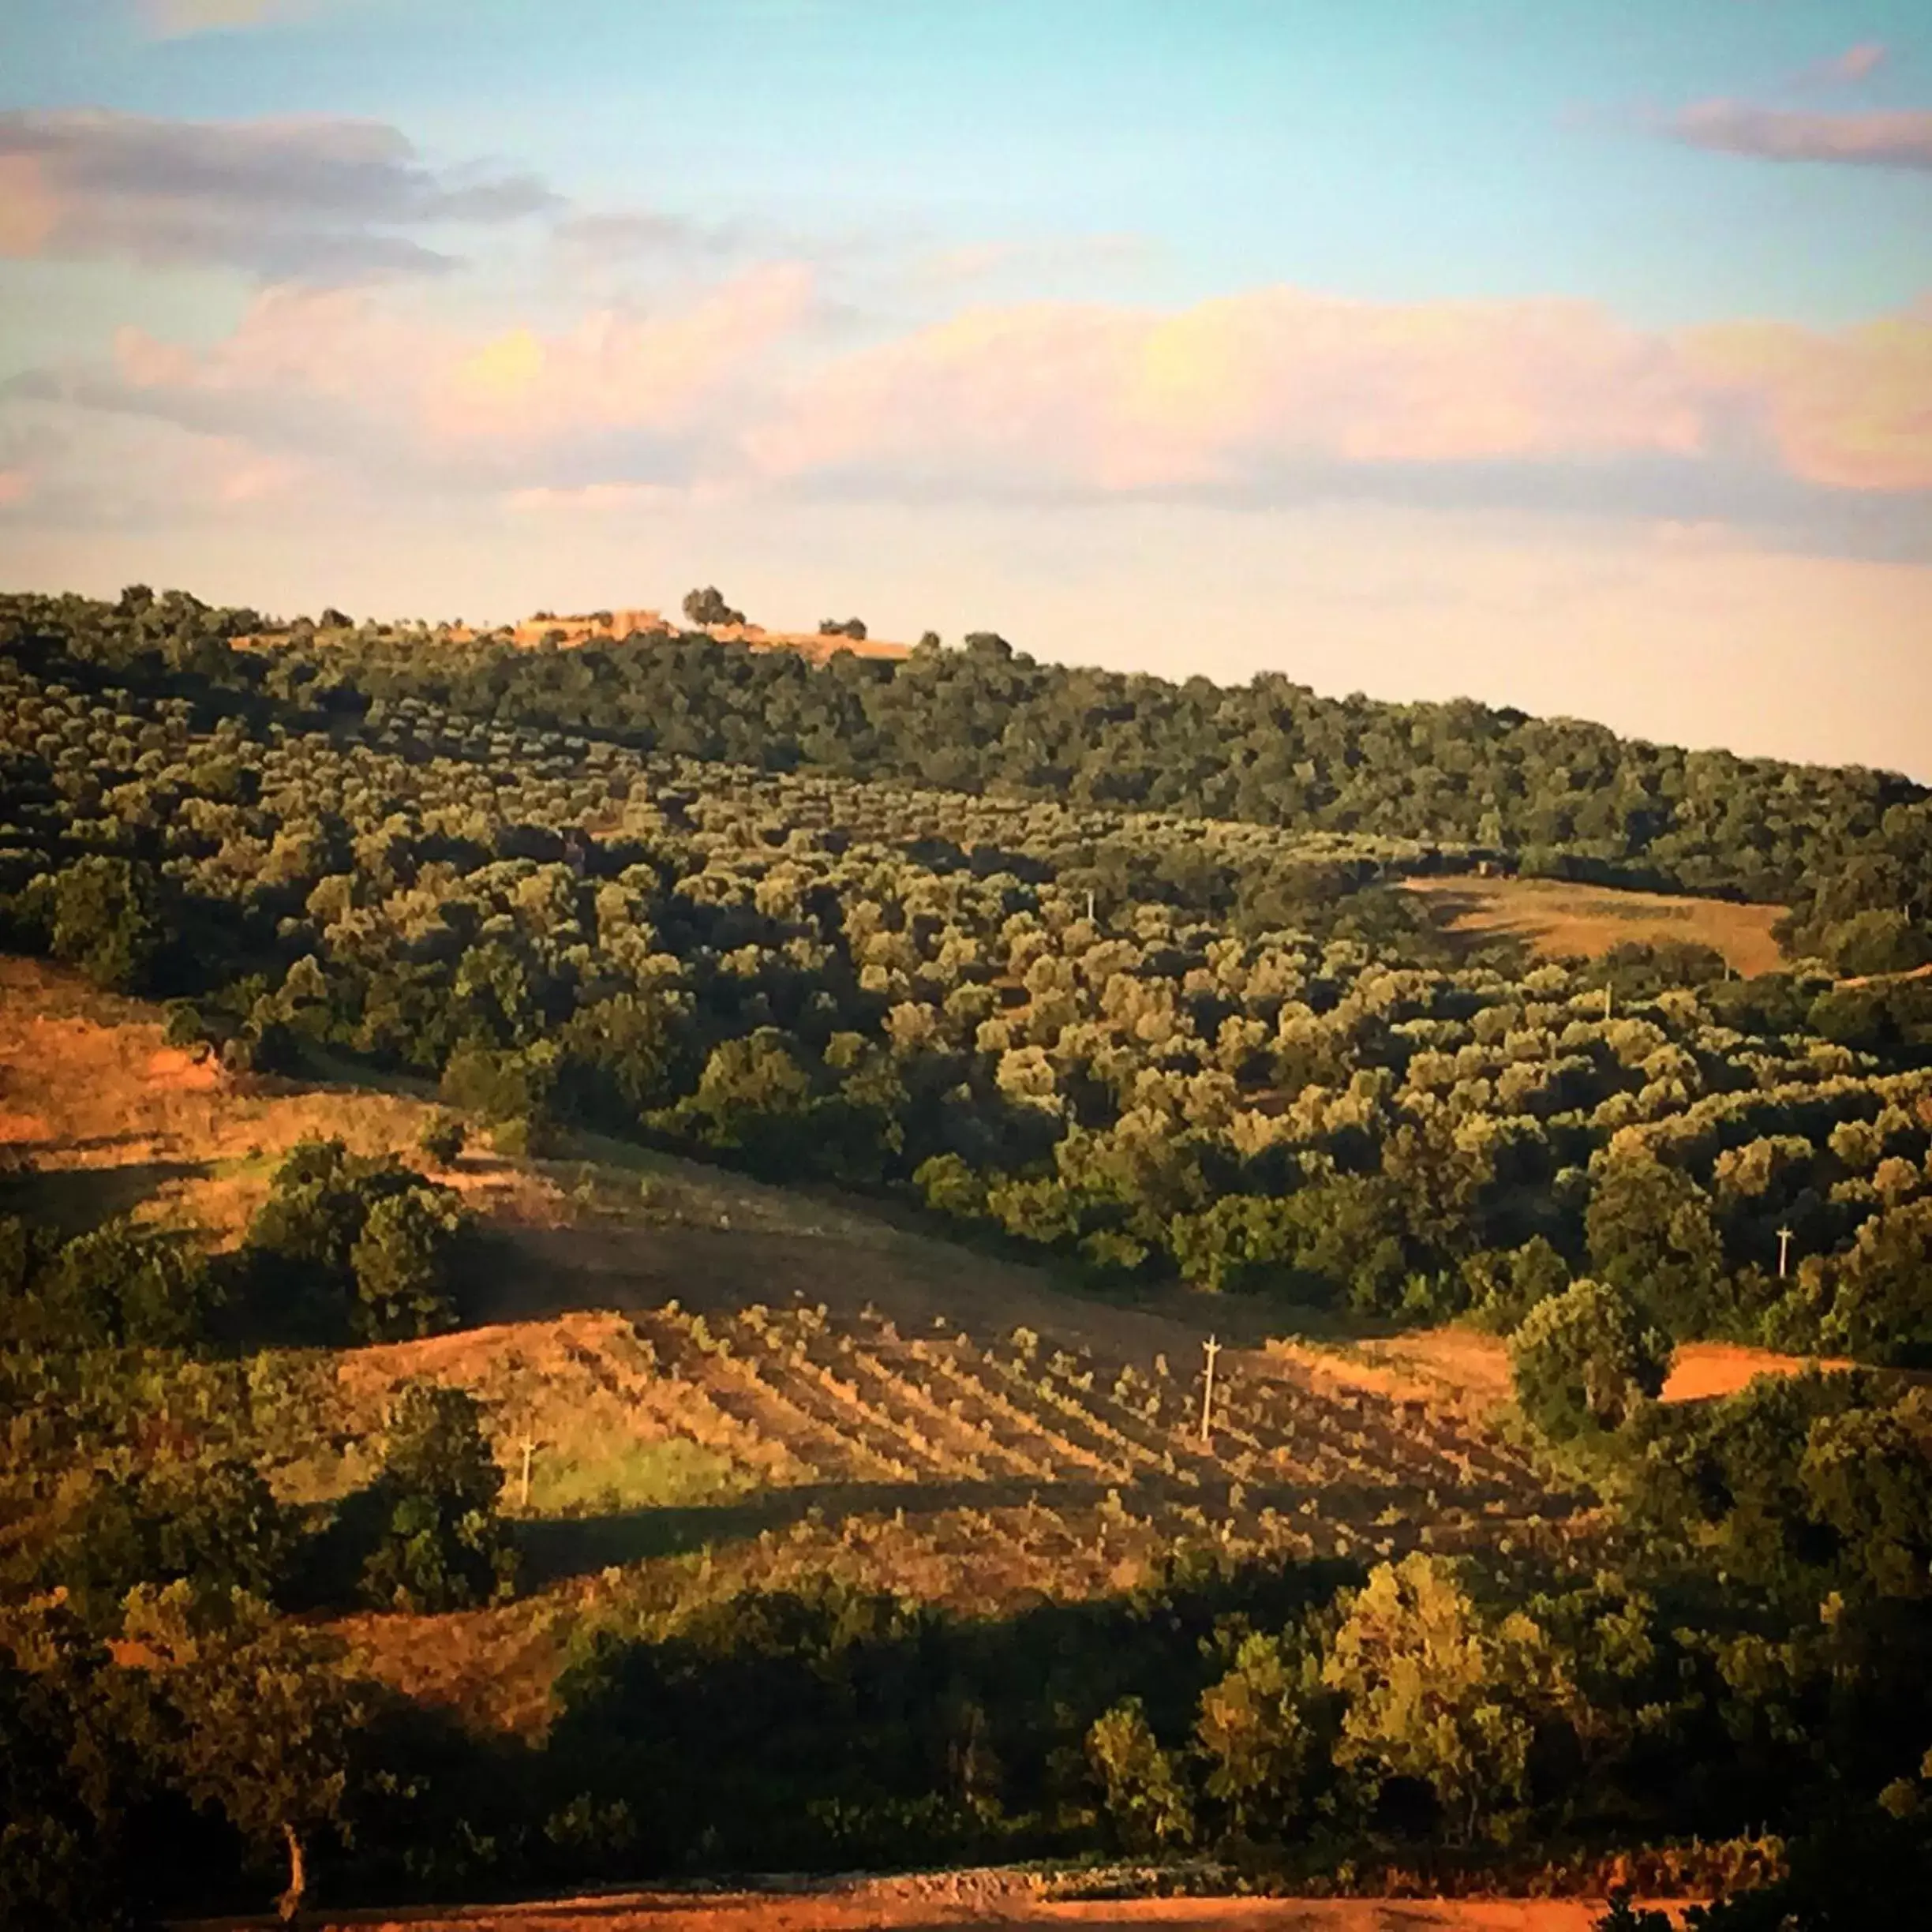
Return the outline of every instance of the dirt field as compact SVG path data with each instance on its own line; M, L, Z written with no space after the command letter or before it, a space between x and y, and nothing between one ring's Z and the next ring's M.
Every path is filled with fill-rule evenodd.
M1345 1354L1277 1342L1270 1353L1304 1361L1318 1374L1394 1395L1462 1400L1479 1412L1507 1402L1512 1391L1507 1341L1467 1327L1449 1327L1361 1342ZM1672 1403L1735 1395L1760 1375L1788 1376L1815 1367L1840 1370L1853 1365L1847 1361L1780 1354L1766 1350L1719 1342L1694 1342L1679 1346L1661 1399Z
M1406 889L1427 896L1451 932L1481 937L1509 935L1522 938L1543 957L1598 957L1622 942L1677 940L1709 945L1719 952L1741 976L1749 977L1778 968L1783 957L1771 930L1787 909L1774 904L1726 901L1585 886L1560 881L1458 875L1407 879Z
M406 1932L857 1932L872 1928L917 1932L919 1928L1130 1925L1152 1932L1589 1932L1605 1909L1603 1900L1187 1898L1068 1899L1045 1896L1038 1881L1021 1874L967 1871L904 1878L854 1881L807 1892L661 1892L605 1895L508 1906L323 1915L321 1927L384 1927Z

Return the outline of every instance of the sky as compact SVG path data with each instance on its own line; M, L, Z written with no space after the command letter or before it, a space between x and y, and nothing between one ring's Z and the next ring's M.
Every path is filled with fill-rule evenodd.
M1278 670L1323 691L1406 700L1468 695L1679 743L1932 774L1932 6L1915 0L0 0L0 586L107 593L137 581L268 610L504 621L539 608L666 608L706 582L773 629L860 614L881 638L996 629L1037 657L1234 680Z

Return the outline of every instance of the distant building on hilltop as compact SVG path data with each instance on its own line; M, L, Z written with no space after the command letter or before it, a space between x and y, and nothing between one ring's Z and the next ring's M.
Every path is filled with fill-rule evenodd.
M616 642L635 637L665 637L695 631L721 642L739 642L754 650L793 649L814 662L823 662L841 650L877 658L900 659L911 655L910 646L868 638L859 640L842 634L773 632L756 623L740 623L696 626L673 623L655 609L633 608L573 615L540 613L517 623L510 635L516 646L535 649L551 641L562 649Z

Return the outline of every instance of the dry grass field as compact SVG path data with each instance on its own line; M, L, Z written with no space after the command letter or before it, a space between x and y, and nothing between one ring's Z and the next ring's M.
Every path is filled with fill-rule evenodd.
M259 1076L230 1080L212 1059L168 1046L154 1008L99 992L75 976L29 960L0 957L0 1208L30 1187L35 1213L64 1227L90 1225L115 1212L194 1227L219 1244L234 1239L268 1192L271 1171L288 1148L304 1138L339 1135L357 1152L413 1149L435 1109L429 1096L358 1085L316 1086ZM471 1158L445 1178L500 1211L540 1219L556 1190L540 1177L506 1163Z
M1767 903L1740 903L1588 886L1556 880L1458 875L1407 878L1406 889L1425 896L1447 931L1481 938L1509 936L1522 938L1540 956L1550 958L1600 957L1620 943L1680 940L1709 946L1719 952L1740 976L1749 977L1777 969L1783 957L1772 930L1787 908Z

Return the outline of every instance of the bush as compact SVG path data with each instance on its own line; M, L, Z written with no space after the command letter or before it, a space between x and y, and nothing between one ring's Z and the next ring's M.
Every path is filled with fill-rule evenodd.
M390 1156L354 1157L340 1140L303 1143L292 1149L275 1177L272 1193L252 1222L245 1245L256 1312L273 1331L325 1341L350 1333L363 1340L409 1339L444 1331L457 1324L456 1263L470 1224L455 1196Z
M1642 1398L1657 1397L1668 1376L1672 1350L1668 1338L1646 1325L1630 1301L1615 1287L1586 1279L1533 1307L1518 1330L1511 1346L1512 1370L1518 1402L1530 1420L1551 1440L1565 1440L1594 1429L1616 1428L1627 1419Z
M495 1511L504 1481L482 1430L482 1410L476 1398L463 1390L418 1381L404 1384L392 1401L386 1429L383 1466L376 1482L355 1503L373 1534L361 1567L361 1592L373 1604L422 1613L468 1608L508 1594L514 1584L516 1559Z
M51 947L55 957L78 967L100 987L133 993L147 988L165 935L157 908L158 893L152 870L124 859L90 854L54 874L49 890Z
M462 1121L452 1116L444 1116L433 1120L424 1128L418 1141L419 1150L426 1158L441 1166L448 1167L459 1159L466 1140L466 1130Z
M189 1348L204 1340L220 1297L208 1261L173 1239L139 1229L126 1219L117 1219L66 1242L40 1273L24 1309L26 1327L39 1339L51 1345Z
M253 1462L230 1458L170 1464L123 1479L98 1477L64 1520L40 1555L36 1581L43 1587L63 1586L77 1612L93 1628L112 1630L128 1592L141 1584L185 1582L198 1591L239 1589L264 1599L277 1595L287 1578L298 1541L294 1523Z
M459 1324L453 1258L466 1230L466 1216L453 1199L425 1186L379 1198L372 1204L349 1258L356 1286L356 1303L351 1312L351 1326L360 1339L375 1341L410 1339L447 1331Z

